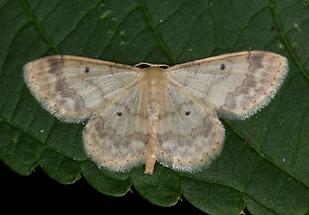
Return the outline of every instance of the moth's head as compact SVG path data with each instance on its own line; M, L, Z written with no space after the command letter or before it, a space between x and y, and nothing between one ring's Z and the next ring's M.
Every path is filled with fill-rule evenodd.
M169 66L165 64L152 64L144 62L140 63L139 63L134 66L142 69L149 68L158 68L165 69L169 68Z

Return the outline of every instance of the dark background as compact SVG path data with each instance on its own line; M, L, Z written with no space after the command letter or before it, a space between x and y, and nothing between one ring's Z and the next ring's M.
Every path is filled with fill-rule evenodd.
M131 213L164 213L170 213L205 214L201 211L193 206L184 199L180 200L175 206L166 208L154 205L144 199L134 190L121 197L111 197L100 193L93 188L82 178L74 184L68 185L63 185L49 178L40 168L36 168L34 172L29 176L20 176L14 172L2 162L0 160L0 205L1 211L10 211L10 213L21 209L24 212L31 212L40 211L40 208L44 208L45 212L69 210L71 212L81 212L82 210L95 211L99 212L101 214L113 212L113 214L122 212Z

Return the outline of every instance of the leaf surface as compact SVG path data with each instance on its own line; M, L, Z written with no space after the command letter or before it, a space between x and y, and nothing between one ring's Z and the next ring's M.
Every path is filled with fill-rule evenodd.
M72 183L82 176L97 190L108 195L119 196L124 195L133 185L137 192L152 203L163 206L175 205L180 198L185 198L195 206L210 214L239 214L246 207L253 214L308 214L309 184L309 34L309 3L305 0L259 0L255 1L235 0L209 1L147 0L105 0L73 1L5 0L0 2L0 44L0 159L17 173L28 176L38 165L52 178L61 183ZM248 120L240 121L225 120L226 140L222 155L207 169L199 173L190 174L176 172L158 165L153 176L145 176L141 166L128 173L112 173L105 170L100 170L88 159L83 150L82 139L82 125L66 124L58 121L43 109L29 92L22 78L22 68L25 63L40 57L53 54L67 54L80 55L133 65L140 62L175 64L225 53L250 49L267 50L285 55L289 61L289 74L282 87L268 106Z

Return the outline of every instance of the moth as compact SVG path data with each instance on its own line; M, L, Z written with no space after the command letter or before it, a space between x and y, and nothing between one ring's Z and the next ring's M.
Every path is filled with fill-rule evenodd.
M83 57L64 55L48 56L30 62L24 66L24 79L31 92L46 110L62 121L78 123L87 121L83 134L84 149L88 155L99 167L103 167L113 171L127 171L140 164L145 164L145 174L152 174L157 161L163 165L179 171L196 171L210 164L222 151L225 131L218 117L236 119L245 119L251 116L268 103L278 90L288 72L288 62L286 58L274 53L263 51L243 51L199 60L172 66L143 63L132 66L115 63Z

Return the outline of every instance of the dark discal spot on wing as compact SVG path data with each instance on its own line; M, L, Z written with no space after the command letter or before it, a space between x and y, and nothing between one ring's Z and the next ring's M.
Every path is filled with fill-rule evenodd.
M173 112L168 111L164 111L160 113L160 118L164 118L168 116L169 115L177 115L177 113L183 113L183 109L189 108L191 106L195 105L193 104L195 103L191 100L190 100L186 103L184 103L180 105L176 108L175 108ZM184 115L190 115L191 113L191 111L186 110ZM187 106L190 106L188 108ZM186 113L186 112L190 112L188 113Z
M85 71L83 72L88 73L90 72L90 71L89 67L85 67Z
M220 67L221 70L225 70L226 67L225 64L221 64Z

